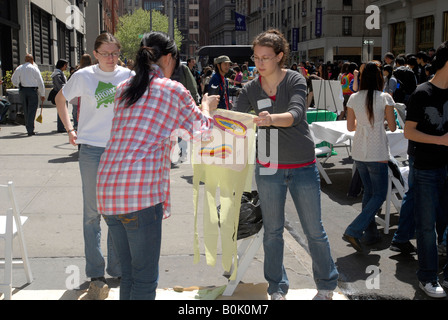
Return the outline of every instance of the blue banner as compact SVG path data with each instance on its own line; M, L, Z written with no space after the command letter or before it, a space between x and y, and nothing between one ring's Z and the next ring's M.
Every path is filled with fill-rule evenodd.
M238 31L246 31L246 16L243 15L236 12L235 13L235 30Z
M299 33L299 28L293 28L292 31L292 51L298 51Z
M315 36L317 37L321 37L322 35L322 8L316 8L316 15L315 32Z

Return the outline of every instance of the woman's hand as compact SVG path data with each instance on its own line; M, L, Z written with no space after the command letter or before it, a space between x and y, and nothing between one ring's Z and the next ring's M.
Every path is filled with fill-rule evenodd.
M68 133L69 139L69 143L74 146L77 146L76 139L77 141L77 133L76 131L72 131Z
M262 111L264 112L260 112L258 116L254 119L254 123L258 126L270 126L273 124L273 120L271 114L267 111Z
M220 100L220 96L218 95L213 95L209 96L207 93L203 96L202 103L202 110L206 110L211 111L216 110Z

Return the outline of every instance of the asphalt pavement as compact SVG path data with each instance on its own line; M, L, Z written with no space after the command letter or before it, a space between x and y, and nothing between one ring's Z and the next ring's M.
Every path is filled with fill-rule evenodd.
M43 112L43 124L35 122L37 135L28 137L24 125L12 124L0 124L0 183L14 182L16 198L22 215L29 218L23 229L34 280L29 285L26 280L23 268L15 268L13 272L13 300L79 300L85 298L85 292L89 283L84 271L85 266L82 230L82 205L81 182L78 164L78 149L69 144L67 134L56 132L56 107L44 107ZM193 235L194 231L192 171L192 165L181 163L171 169L171 195L173 216L163 222L162 250L160 260L160 275L157 298L162 300L191 299L198 299L197 288L210 290L226 286L228 281L221 266L219 251L217 266L211 267L206 264L202 239L200 239L201 257L199 264L193 262ZM311 269L311 260L305 246L300 243L294 233L287 230L285 234L285 264L290 282L289 300L310 300L316 292ZM219 296L218 299L263 300L269 299L266 293L267 284L263 274L263 250L261 246L233 295L228 297ZM108 299L118 299L119 281L105 275L111 290ZM179 286L193 290L181 294L173 291L174 286ZM335 298L343 300L345 296L337 288ZM105 232L102 234L102 250L106 253ZM14 242L15 257L20 258L17 242ZM102 230L107 230L107 225L102 221ZM198 234L202 234L201 223ZM0 270L1 278L4 270Z

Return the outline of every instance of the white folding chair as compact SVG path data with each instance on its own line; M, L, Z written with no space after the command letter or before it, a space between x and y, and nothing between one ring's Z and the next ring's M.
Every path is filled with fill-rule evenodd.
M325 163L329 158L331 156L331 152L332 152L331 148L327 146L322 146L320 147L315 147L315 149L316 157L320 155L326 154L327 156L323 162ZM326 182L328 184L332 184L332 183L325 170L322 165L318 159L316 159L316 165L320 173Z
M400 213L401 205L405 192L405 188L402 184L399 179L395 178L391 169L389 167L388 172L389 177L388 180L388 188L387 195L385 203L385 215L384 219L376 215L375 218L376 222L384 227L384 234L388 234L390 227L390 222L391 204L393 204L396 209L398 213Z
M33 279L27 253L22 226L27 220L27 217L21 217L19 211L17 203L14 195L13 182L11 181L6 185L0 185L0 193L6 196L1 198L7 198L6 215L0 215L0 238L3 238L5 245L5 258L0 263L4 265L4 282L0 284L0 292L4 292L4 299L9 301L12 297L12 271L14 263L13 258L13 240L16 235L20 244L21 260L17 262L23 265L28 283L31 283Z
M250 237L243 239L238 248L238 255L237 274L235 280L230 280L226 288L222 295L225 296L232 296L236 288L241 281L249 266L255 256L259 250L263 242L264 228L262 227L258 233ZM225 273L228 275L232 274L232 269L229 273Z

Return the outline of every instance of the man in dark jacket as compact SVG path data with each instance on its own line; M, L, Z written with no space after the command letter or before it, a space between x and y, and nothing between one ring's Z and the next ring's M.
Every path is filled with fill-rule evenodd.
M218 108L230 110L231 109L229 97L229 84L228 79L224 76L229 72L231 64L231 59L227 56L221 56L216 58L214 62L215 66L215 73L212 77L210 81L208 91L209 95L218 95L221 97L218 106Z
M397 80L397 88L395 92L394 97L395 102L403 103L407 105L410 95L413 93L417 86L417 80L414 72L410 68L405 65L405 59L402 57L396 57L395 63L397 67L393 73L394 76Z

